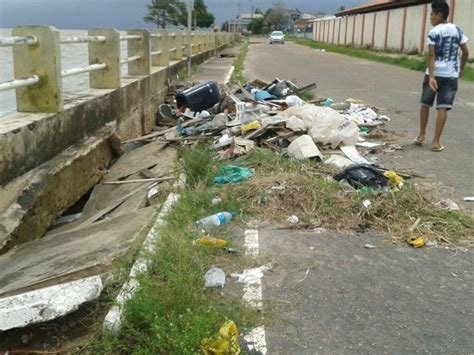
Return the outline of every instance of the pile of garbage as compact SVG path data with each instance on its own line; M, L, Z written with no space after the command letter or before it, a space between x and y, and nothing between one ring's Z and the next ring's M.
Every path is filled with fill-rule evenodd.
M214 82L207 82L196 85L171 87L166 103L159 107L156 117L156 131L137 140L161 139L166 142L181 142L192 145L203 139L212 139L219 160L229 159L245 155L257 147L280 151L298 159L316 159L343 168L358 164L373 164L360 154L357 148L372 149L383 146L384 143L369 141L366 137L370 130L389 121L389 117L377 113L373 108L367 107L359 100L351 99L338 103L329 98L323 98L307 101L302 100L298 95L316 88L316 83L300 87L290 81L276 78L271 84L258 80L234 87L219 86Z

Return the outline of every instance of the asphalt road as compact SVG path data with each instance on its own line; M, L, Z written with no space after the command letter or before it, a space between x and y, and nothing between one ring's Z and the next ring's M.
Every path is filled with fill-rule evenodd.
M288 42L283 45L270 45L264 39L252 39L245 63L244 75L250 80L254 78L270 81L277 77L293 80L301 85L316 82L318 87L316 92L318 96L330 97L338 101L351 97L363 100L369 105L387 109L392 119L389 128L404 134L401 143L408 143L417 135L419 122L419 103L423 73L412 71L395 66L378 63L327 52L320 52L313 49ZM384 157L384 164L393 169L414 170L431 181L438 182L453 189L453 198L458 201L467 196L474 196L474 83L461 81L454 110L450 112L442 141L447 150L441 153L434 153L429 150L430 143L423 147L406 147L403 151ZM432 110L427 137L428 144L434 133L435 110Z
M264 276L262 282L267 354L469 354L474 350L474 268L472 251L465 251L427 247L415 250L405 245L393 245L387 237L364 235L343 236L330 232L323 234L279 230L259 228L260 258L273 261L273 269ZM408 141L417 134L419 101L422 74L392 66L360 60L335 54L319 52L290 43L283 45L271 45L261 41L251 44L245 64L245 77L270 81L277 77L291 79L302 85L313 82L318 84L317 96L329 96L338 101L350 97L362 99L368 104L388 109L392 114L391 129L404 133L402 140ZM474 105L474 84L461 82L456 108L450 116L444 138L445 152L436 154L427 147L415 149L406 147L402 150L383 157L385 165L414 169L430 179L453 187L455 196L459 197L474 195L473 182L474 164L472 144ZM363 246L368 243L375 245L376 249L368 249ZM434 129L433 120L429 129Z
M265 260L272 259L274 268L263 277L263 291L266 337L268 354L470 354L474 348L473 320L474 316L474 273L472 252L459 252L437 248L412 249L404 245L395 246L381 236L342 236L331 233L321 234L265 229L261 229L259 233L260 255ZM363 246L367 243L375 245L376 249L368 249Z

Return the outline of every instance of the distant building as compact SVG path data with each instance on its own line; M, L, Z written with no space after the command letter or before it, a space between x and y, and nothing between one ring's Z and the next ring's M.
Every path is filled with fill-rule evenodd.
M236 19L229 20L229 32L234 32L234 27L237 32L248 31L248 26L253 19L261 18L265 17L261 14L242 13L238 15Z

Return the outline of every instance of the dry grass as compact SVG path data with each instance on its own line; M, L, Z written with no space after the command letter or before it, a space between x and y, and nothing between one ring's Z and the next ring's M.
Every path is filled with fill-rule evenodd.
M395 242L408 241L416 237L425 236L432 240L447 244L470 247L474 246L474 218L468 213L443 210L434 205L441 199L440 190L432 185L407 185L403 191L388 193L361 193L329 180L328 176L334 175L334 169L322 164L310 163L304 164L277 154L256 152L241 163L257 168L257 176L243 184L228 186L236 201L246 207L246 212L261 219L278 224L285 223L288 216L295 214L300 218L301 224L312 227L323 226L328 229L339 231L348 231L372 229L386 235ZM422 222L413 231L409 230L419 217ZM372 204L367 210L361 203L368 198Z

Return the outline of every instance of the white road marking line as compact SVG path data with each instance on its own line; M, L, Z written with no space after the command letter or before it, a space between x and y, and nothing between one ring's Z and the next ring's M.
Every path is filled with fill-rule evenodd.
M261 277L246 284L243 290L243 301L252 307L259 310L263 310L263 301L262 282ZM244 339L247 343L249 350L255 350L262 354L267 354L267 346L264 325L251 330L248 334L244 336ZM244 234L245 238L244 245L245 255L255 257L257 257L259 253L259 245L258 230L246 230ZM244 273L251 271L253 269L245 269Z
M265 333L264 326L254 328L250 333L245 336L244 335L244 339L247 343L249 350L252 350L257 351L262 354L267 354L267 347L265 337Z
M259 252L258 230L247 230L244 232L245 238L244 246L245 248L245 255L254 257L258 256Z

